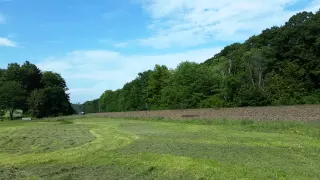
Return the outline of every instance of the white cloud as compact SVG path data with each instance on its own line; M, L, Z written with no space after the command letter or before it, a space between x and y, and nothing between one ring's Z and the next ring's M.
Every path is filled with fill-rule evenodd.
M122 87L125 83L134 79L138 73L153 68L155 64L167 65L170 68L175 68L180 62L188 60L189 61L201 62L213 56L222 49L220 48L207 48L187 52L167 54L151 55L124 55L117 52L105 50L85 51L74 51L69 53L63 57L50 57L38 63L37 66L44 71L54 71L60 73L66 80L70 89L69 93L73 102L84 101L99 97L105 90L110 89L115 90Z
M0 48L1 46L10 47L17 47L17 44L14 42L6 38L4 38L0 37Z
M236 0L225 0L221 1L215 0L141 0L143 8L150 14L152 21L148 28L154 33L150 37L138 40L141 45L150 46L156 48L166 48L178 46L195 46L214 41L241 41L246 39L251 35L259 33L264 29L276 25L281 25L298 11L294 11L286 10L286 7L295 3L300 0ZM314 11L319 10L320 4L320 0L309 0L307 10Z

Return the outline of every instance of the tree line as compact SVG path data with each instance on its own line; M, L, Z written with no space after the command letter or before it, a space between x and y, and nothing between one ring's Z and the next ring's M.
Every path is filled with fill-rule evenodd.
M13 119L13 115L16 110L22 110L26 114L39 118L73 114L74 112L69 101L69 96L66 92L68 89L65 80L59 74L52 72L42 72L36 65L32 64L27 60L22 66L17 63L12 63L8 65L6 69L0 69L0 114L2 115L7 112L9 112L11 121Z
M320 11L316 13L306 12L298 13L292 17L282 27L272 27L263 31L260 35L256 35L251 37L243 43L234 43L224 48L220 53L200 64L192 62L183 62L175 69L169 69L163 65L156 65L154 69L139 73L133 81L125 84L123 88L115 91L109 90L105 91L99 99L86 102L81 106L82 110L88 113L103 112L169 109L200 108L279 105L308 104L320 103Z

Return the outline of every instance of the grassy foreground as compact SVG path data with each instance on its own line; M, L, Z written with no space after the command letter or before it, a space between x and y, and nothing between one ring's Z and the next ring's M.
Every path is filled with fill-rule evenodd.
M223 121L182 121L178 122L95 118L83 118L74 120L19 122L0 122L0 179L116 179L249 179L320 179L320 123L283 122Z

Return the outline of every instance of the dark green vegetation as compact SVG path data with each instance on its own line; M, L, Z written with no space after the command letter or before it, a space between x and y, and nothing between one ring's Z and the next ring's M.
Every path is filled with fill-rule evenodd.
M284 105L303 104L313 104L320 103L320 12L314 13L303 12L291 17L285 25L264 30L260 35L253 36L243 43L236 43L226 47L217 55L201 64L190 62L183 62L175 70L170 70L165 66L156 65L155 69L139 73L136 79L129 83L125 84L123 88L115 91L108 90L97 100L87 102L81 107L86 113L97 112L106 112L140 110L148 109L153 110L157 109L200 108L223 107L246 106Z
M0 123L0 137L11 135L10 137L0 141L0 179L149 179L284 179L320 179L320 123L288 122L264 122L219 120L215 121L148 121L116 119L88 118L81 119L66 119L43 121L25 122L17 121Z
M73 113L73 110L69 101L69 95L66 94L67 88L65 81L59 74L51 72L42 72L33 64L27 61L22 65L15 63L8 65L7 69L0 69L0 113L2 117L8 111L11 119L13 119L15 110L23 110L24 114L30 113L29 114L38 118L63 115L69 115Z

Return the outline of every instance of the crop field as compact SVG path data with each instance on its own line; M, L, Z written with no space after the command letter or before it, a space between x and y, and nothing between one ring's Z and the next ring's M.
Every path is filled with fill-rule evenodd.
M225 108L203 109L194 109L172 110L163 110L143 111L121 112L114 112L100 113L92 114L92 116L101 117L121 118L125 117L146 118L159 118L179 120L187 117L191 117L199 119L223 119L242 120L265 121L278 121L282 120L299 121L320 121L320 105L298 105L294 106L280 106L258 107L247 107Z
M245 120L217 120L213 121L205 120L192 121L188 120L177 121L161 120L142 120L116 119L84 117L80 118L22 122L24 121L8 121L0 122L0 179L105 179L221 179L320 179L320 122L279 121L261 122Z

